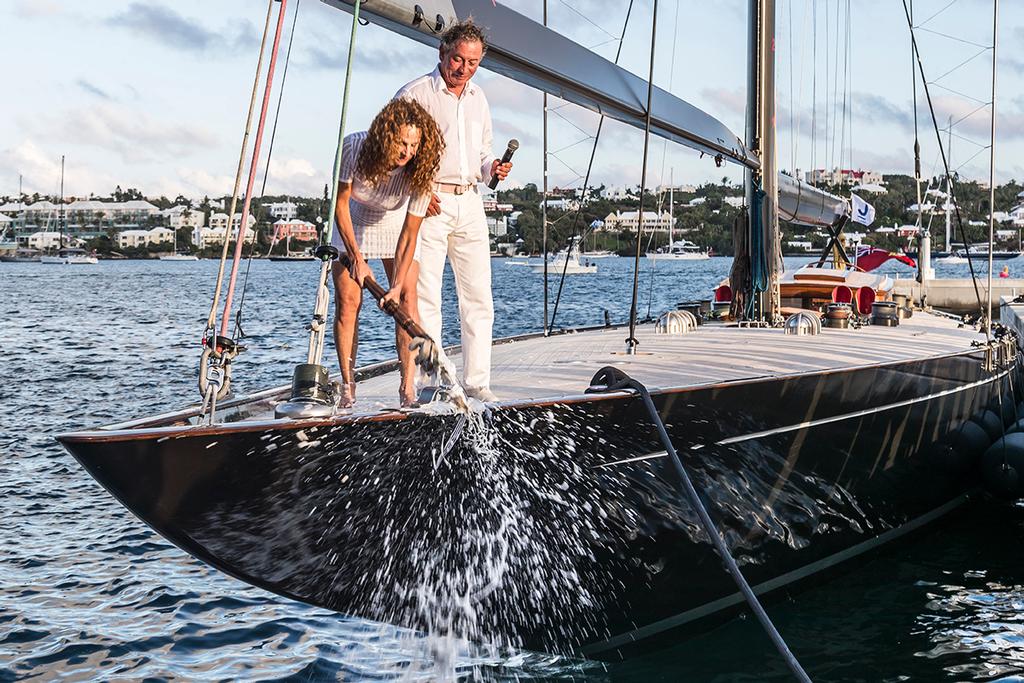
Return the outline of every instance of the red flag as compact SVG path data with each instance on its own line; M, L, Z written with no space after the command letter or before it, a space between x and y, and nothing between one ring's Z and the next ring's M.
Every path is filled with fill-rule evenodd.
M890 259L895 259L911 267L916 267L916 263L913 259L906 255L901 253L892 252L879 248L866 245L863 245L858 248L856 261L857 267L865 271L871 271L877 268Z

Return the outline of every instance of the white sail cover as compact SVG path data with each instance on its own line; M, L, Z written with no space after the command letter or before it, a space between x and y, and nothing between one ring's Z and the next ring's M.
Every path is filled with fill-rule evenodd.
M816 226L833 225L843 216L849 215L849 204L845 199L819 189L811 185L783 173L779 173L778 190L779 194L778 203L779 218L788 222Z

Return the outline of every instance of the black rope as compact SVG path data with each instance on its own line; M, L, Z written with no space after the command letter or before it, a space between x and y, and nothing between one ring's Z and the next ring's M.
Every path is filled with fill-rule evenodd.
M605 115L601 115L598 125L583 185L583 191L579 206L574 214L572 226L572 237L575 237L579 218L586 202L590 179L596 152L605 119ZM551 329L554 325L567 272L568 254L563 267L550 321L546 326L547 331ZM621 55L624 38L633 6L634 0L630 0L627 10L614 63L618 64Z
M273 127L267 154L267 165L260 192L260 197L264 197L270 170L270 165L279 118L292 47L301 0L296 0L285 63L283 69L278 101L276 107ZM243 277L242 289L235 317L235 338L240 339L246 337L241 325L241 318L244 305L248 279L252 261L257 245L258 240L254 238L253 243L250 248L245 273ZM241 220L245 221L248 217L242 217ZM243 239L246 231L242 230Z
M948 160L942 143L940 131L930 93L930 89L925 74L920 52L917 45L915 32L907 1L903 0L903 4L911 35L913 52L916 58L934 129L936 134L937 142L947 180L948 194L947 201L952 202L955 211L958 227L963 241L973 285L977 300L980 314L985 316L985 310L981 298L976 275L971 258L971 245L967 237L958 203L955 198L955 193L953 181L949 168ZM994 210L994 207L990 207L990 212Z
M615 367L605 366L595 376L587 393L595 393L628 390L635 391L641 398L658 433L660 441L667 452L678 477L683 492L698 515L704 530L743 596L796 679L803 682L810 683L810 679L772 622L736 563L725 542L722 534L714 523L690 477L683 465L647 388L641 383Z
M645 134L637 230L636 246L629 325L629 335L626 341L628 349L633 350L638 344L635 334L638 300L639 273L642 238L644 198L646 192L647 166L650 136L652 95L653 95L653 77L656 41L657 17L658 0L654 0L653 7L650 61L645 118Z

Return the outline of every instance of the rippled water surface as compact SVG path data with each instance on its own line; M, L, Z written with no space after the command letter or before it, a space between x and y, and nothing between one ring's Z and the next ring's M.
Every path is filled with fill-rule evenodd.
M187 680L432 680L438 676L432 645L416 634L302 605L250 587L204 566L162 540L103 491L52 438L55 433L176 409L194 402L199 341L211 298L216 262L121 261L89 267L0 263L0 338L4 375L0 390L4 413L0 423L0 680L182 679ZM820 584L772 603L768 612L816 681L1024 680L1024 508L981 501L947 521ZM567 661L546 656L461 649L456 657L459 674L486 680L703 681L788 681L787 673L753 620L741 618L666 650L611 665ZM316 264L254 262L246 294L243 322L248 349L235 366L236 390L245 392L289 382L292 365L304 359ZM606 308L614 321L627 317L632 263L626 259L601 260L599 275L569 277L558 314L559 325L601 324ZM657 314L680 300L703 297L728 272L728 258L704 262L658 263L653 281L646 262L641 283L641 313ZM541 325L542 276L493 260L497 336L535 331ZM367 305L361 333L361 363L390 357L393 333L380 314ZM446 343L458 337L454 295L447 293Z

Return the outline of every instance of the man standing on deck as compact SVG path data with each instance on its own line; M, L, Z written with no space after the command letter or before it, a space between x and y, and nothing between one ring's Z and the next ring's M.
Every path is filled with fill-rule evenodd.
M511 163L502 164L492 154L492 125L488 102L481 88L470 82L488 48L482 30L469 19L450 26L441 38L438 67L434 71L407 84L395 96L416 100L433 116L440 128L446 144L435 181L433 198L420 231L420 274L418 282L419 308L424 330L440 344L442 327L441 304L442 279L446 255L451 262L459 301L463 366L463 382L469 395L483 401L497 400L490 388L490 362L494 313L491 286L489 235L478 182L488 183L494 175L503 181L513 167Z

